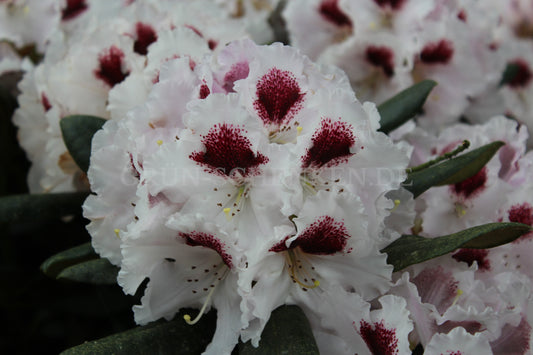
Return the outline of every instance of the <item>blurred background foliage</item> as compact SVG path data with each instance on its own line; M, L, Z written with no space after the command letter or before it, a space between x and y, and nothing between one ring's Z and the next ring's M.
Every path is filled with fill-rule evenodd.
M79 213L65 220L51 220L41 221L37 218L32 222L0 224L0 308L0 319L5 328L0 334L0 354L57 354L66 349L90 340L96 339L134 327L131 306L135 303L134 298L125 296L119 286L97 286L78 283L61 282L47 277L40 271L40 265L49 257L64 250L90 241L90 237L84 228L87 221L81 218L81 208ZM17 143L16 130L11 121L11 115L17 106L16 95L16 84L21 77L20 73L10 73L0 77L0 196L27 193L26 176L30 165L23 152Z

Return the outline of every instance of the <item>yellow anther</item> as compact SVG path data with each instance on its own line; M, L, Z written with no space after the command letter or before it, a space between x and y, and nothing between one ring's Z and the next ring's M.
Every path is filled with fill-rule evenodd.
M232 217L231 214L231 208L224 208L223 211L225 214L228 221L230 221Z
M369 29L375 30L377 28L377 24L375 22L371 22L369 26L371 28Z
M300 135L303 129L303 127L302 126L298 126L297 129L297 134Z
M462 204L460 203L456 203L455 206L455 211L458 217L464 217L462 216L466 215L467 211L466 207Z
M205 311L213 293L216 287L212 287L206 299L203 304L203 305L195 319L191 321L191 318L189 314L185 314L183 317L187 324L192 325L196 324L201 318Z
M397 199L392 202L394 202L394 206L391 211L392 212L396 210L401 203L402 202L398 199Z
M163 143L163 141L161 140L157 140L156 142L160 147Z
M120 238L119 232L120 234L120 229L114 229L114 232L117 238Z
M456 292L456 296L452 304L453 307L457 302L459 298L464 292L460 289L459 288Z
M320 284L321 283L317 280L315 280L314 283L314 287L318 287Z

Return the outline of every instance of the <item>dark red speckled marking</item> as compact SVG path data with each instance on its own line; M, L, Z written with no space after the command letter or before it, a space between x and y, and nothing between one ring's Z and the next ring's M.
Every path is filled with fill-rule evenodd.
M480 322L474 321L470 321L447 321L437 327L438 331L436 332L447 334L453 329L457 327L461 327L465 329L468 333L473 335L478 332L486 330Z
M249 66L247 62L239 62L233 64L230 69L225 75L223 81L223 88L228 92L234 92L233 86L235 81L246 78L249 73Z
M438 267L425 269L412 279L412 282L417 286L422 302L426 303L430 303L436 306L437 310L442 314L451 306L457 294L458 286L458 281L456 281L451 272L445 271L443 267L439 266Z
M231 177L238 174L244 177L259 174L259 165L264 164L268 162L268 158L259 153L255 154L251 149L251 144L248 138L243 135L244 131L240 128L226 123L221 123L212 127L206 136L202 136L202 142L205 147L205 151L192 153L188 158L206 167L208 172L223 176Z
M150 25L139 22L136 25L136 39L134 43L134 51L139 54L146 55L148 50L148 46L153 43L157 40L157 35L155 30Z
M377 4L379 6L383 8L388 7L389 7L394 10L400 10L403 5L404 5L405 1L406 0L374 0Z
M254 108L260 117L266 125L273 124L280 125L291 120L301 108L304 94L300 93L300 88L296 79L292 73L288 71L284 71L276 68L272 68L258 80L256 93L257 99L254 103Z
M470 249L464 248L457 251L452 257L459 262L466 262L470 267L476 260L479 270L484 270L488 271L491 267L490 262L488 259L488 250L484 249Z
M507 323L502 329L500 337L494 341L489 343L494 354L519 354L523 355L530 354L530 337L532 328L524 316L519 325L515 327Z
M334 24L340 27L353 27L352 22L348 16L339 8L338 4L338 0L323 0L320 4L319 8L319 12L322 17L329 22Z
M475 197L485 189L485 185L487 180L487 168L483 167L477 174L460 182L450 186L452 192L463 199L467 199Z
M528 63L524 60L520 58L514 60L509 62L508 64L512 64L516 66L517 70L516 74L506 84L514 89L524 88L528 86L531 81L533 74Z
M74 18L78 16L86 10L88 9L88 4L87 6L86 0L67 0L65 9L63 7L62 14L62 20L69 20Z
M372 354L387 355L395 355L399 354L398 343L398 339L396 333L396 329L386 329L383 319L378 323L371 324L363 320L360 323L359 332Z
M463 9L461 9L458 13L457 15L458 19L466 23L467 21L467 14L465 10Z
M97 78L103 81L108 85L112 87L122 82L129 74L128 70L123 69L125 55L119 48L115 46L111 46L110 48L103 51L98 55L99 66L94 73Z
M521 223L533 226L533 207L529 203L525 202L521 204L516 204L512 206L508 212L509 221L514 222Z
M47 112L52 108L52 106L48 98L44 92L41 95L41 102L46 113Z
M526 202L520 204L516 204L511 207L508 212L508 217L511 222L521 223L533 226L533 206ZM518 243L527 239L529 239L533 236L533 232L530 232L513 241L513 243Z
M318 218L302 232L298 238L291 243L290 248L287 248L285 243L289 236L282 241L271 248L270 251L279 252L298 247L305 253L320 255L331 255L344 250L346 246L349 235L343 221L338 221L329 216L323 216Z
M423 63L430 64L444 64L449 63L452 58L454 53L454 49L453 44L450 40L443 39L437 42L433 42L426 44L420 54L420 58Z
M200 99L204 99L210 94L210 90L208 86L206 84L202 84L200 88L199 97Z
M179 233L180 236L185 239L187 244L191 246L200 246L204 247L209 248L217 252L221 257L224 263L230 268L232 268L233 264L231 255L227 252L225 244L217 238L212 235L206 233L200 232L194 232L188 233Z
M385 46L369 46L366 50L365 54L366 60L372 65L381 68L387 77L392 77L394 74L394 55L393 51L389 48Z
M326 118L321 121L321 126L314 134L311 140L311 147L307 149L306 155L302 157L302 168L317 168L334 166L348 161L348 158L355 154L350 152L350 148L355 144L355 138L353 134L353 129L351 125L340 120L334 120Z

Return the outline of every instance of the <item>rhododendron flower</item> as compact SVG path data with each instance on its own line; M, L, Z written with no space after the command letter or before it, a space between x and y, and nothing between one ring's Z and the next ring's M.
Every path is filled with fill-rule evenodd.
M445 353L450 354L469 354L476 355L491 354L492 352L488 341L479 334L471 335L464 328L458 327L455 328L447 334L436 334L432 339L425 349L424 354L441 354Z
M450 234L466 228L485 223L497 221L499 210L493 206L501 205L512 188L511 182L514 176L518 174L517 163L525 151L525 142L527 138L527 129L523 126L518 126L515 122L500 116L493 118L483 125L476 125L456 124L442 131L438 137L426 133L419 129L407 134L406 139L411 142L418 142L414 154L417 160L426 161L455 149L466 138L471 142L471 149L496 141L502 141L507 144L474 176L452 185L433 188L422 195L427 206L422 215L424 232L431 236Z
M207 348L205 354L229 354L237 342L240 330L243 326L239 309L240 298L238 284L238 270L245 266L245 260L234 240L235 234L224 231L221 227L207 221L200 216L176 214L168 217L177 207L164 199L156 202L144 201L152 205L149 209L128 232L123 235L122 253L124 257L118 281L127 293L134 293L146 277L150 278L140 305L134 307L135 321L142 324L162 318L171 319L181 307L201 307L200 311L193 319L191 315L185 315L185 320L190 324L195 324L212 304L218 311L217 329L211 343Z
M321 191L316 195L307 199L297 217L293 218L294 230L279 227L276 232L278 240L275 244L271 244L267 251L256 248L248 251L249 268L245 273L256 282L247 297L251 312L250 319L257 317L259 322L254 325L258 328L249 328L250 336L256 344L259 336L254 331L260 333L273 309L287 302L304 305L312 311L316 311L313 305L320 304L325 292L333 287L340 286L347 290L357 292L365 299L369 300L387 290L392 269L386 264L385 255L379 253L372 238L368 235L367 224L360 203L356 196L331 192Z
M242 23L249 34L254 41L259 44L265 44L273 41L274 34L272 29L269 25L270 19L279 4L280 0L215 0L216 3L232 18Z

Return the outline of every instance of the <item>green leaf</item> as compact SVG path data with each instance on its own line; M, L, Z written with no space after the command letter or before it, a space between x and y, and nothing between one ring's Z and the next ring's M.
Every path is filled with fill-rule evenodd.
M91 144L93 135L103 126L106 121L105 119L93 116L85 115L71 115L60 120L60 126L65 144L70 154L82 171L87 172L89 166L91 150Z
M378 110L381 116L380 123L381 126L380 131L387 133L400 126L420 112L430 92L438 84L432 80L424 80L402 91L393 97L378 106Z
M283 354L302 355L320 354L314 338L308 321L302 310L298 307L293 305L288 306L282 306L273 311L269 320L261 336L261 340L258 348L254 348L250 342L239 344L239 355L279 355Z
M530 226L519 223L491 223L471 228L449 235L433 238L427 238L415 235L404 235L382 250L382 252L387 253L387 262L394 266L395 272L403 269L408 266L432 259L433 258L447 254L459 248L465 248L482 249L494 247L508 243L533 230Z
M99 257L95 252L90 243L86 243L70 249L69 249L54 255L49 258L41 264L41 269L43 273L52 278L56 278L59 273L65 268L85 261L95 259Z
M88 194L87 192L78 192L76 193L32 194L13 195L0 197L0 223L28 222L31 221L52 219L62 217L71 214L75 214L81 212L81 206Z
M519 75L520 71L520 67L518 64L514 63L508 63L505 69L500 82L499 85L502 86L507 84L511 82Z
M158 321L147 325L134 328L127 331L109 336L98 340L87 342L67 350L60 354L65 355L106 354L124 355L137 354L168 354L197 355L202 353L210 342L214 333L216 321L216 312L212 311L204 315L197 324L190 326L183 319L183 315L195 311L191 310L181 310L172 321Z
M474 175L482 169L483 167L505 143L498 141L483 146L474 150L438 164L416 172L409 173L407 178L404 182L403 187L412 192L415 198L433 186L439 186L453 184L460 182Z
M57 279L100 285L110 285L116 283L119 268L113 265L106 259L100 259L90 260L70 266L64 269L57 275Z

